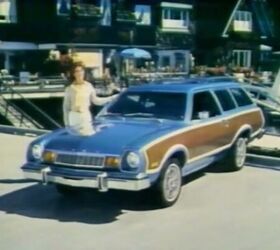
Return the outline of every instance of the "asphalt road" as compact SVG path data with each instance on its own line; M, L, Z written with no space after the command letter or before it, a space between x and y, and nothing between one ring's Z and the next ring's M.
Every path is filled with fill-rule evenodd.
M103 194L83 190L72 198L65 198L57 194L53 186L45 187L23 179L19 167L23 163L25 150L30 138L0 134L0 250L39 250L49 249L70 250L74 249L103 250L113 249L178 250L182 249L195 250L280 250L280 171L247 167L239 173L224 173L212 169L193 175L185 180L180 199L173 207L166 209L158 209L153 205L145 193L111 192Z

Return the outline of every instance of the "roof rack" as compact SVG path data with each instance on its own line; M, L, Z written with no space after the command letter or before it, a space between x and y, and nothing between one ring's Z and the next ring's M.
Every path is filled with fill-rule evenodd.
M157 84L196 84L215 83L235 82L237 82L237 81L234 77L228 76L217 76L219 77L214 76L216 77L204 77L178 78L169 78L157 79L150 82L150 83Z
M217 77L208 77L207 76L206 81L212 83L229 82L227 81L233 82L237 82L235 78L230 76L219 76Z

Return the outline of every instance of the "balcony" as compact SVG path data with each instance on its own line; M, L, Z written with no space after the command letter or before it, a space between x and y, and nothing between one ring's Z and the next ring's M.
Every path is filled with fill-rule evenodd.
M175 32L188 33L190 32L189 27L189 23L185 20L167 19L163 19L162 22L162 31L167 32Z
M233 30L237 32L252 32L252 22L250 21L244 21L234 20L233 25Z
M125 23L136 24L136 17L134 12L126 10L117 10L116 13L116 21L118 22Z
M99 20L102 16L102 14L100 8L92 4L78 4L72 6L73 15L79 19L83 19L88 20L86 19L93 20Z

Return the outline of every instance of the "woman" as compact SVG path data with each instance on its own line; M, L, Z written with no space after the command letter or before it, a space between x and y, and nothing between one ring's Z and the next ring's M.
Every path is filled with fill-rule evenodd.
M92 124L92 118L90 110L91 103L98 105L103 105L113 100L117 96L115 95L110 97L102 98L97 97L96 92L93 86L88 82L84 80L85 72L84 67L82 63L75 63L71 69L70 73L71 81L72 81L71 85L66 88L64 98L63 107L64 123L66 127L71 127L76 132L80 134L85 136L93 134L94 130Z

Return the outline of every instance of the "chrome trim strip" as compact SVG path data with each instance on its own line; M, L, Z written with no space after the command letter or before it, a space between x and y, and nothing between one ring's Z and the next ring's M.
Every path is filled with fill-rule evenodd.
M52 173L48 171L48 174L44 176L46 183L53 183L66 185L76 187L82 187L98 189L99 185L98 180L98 178L82 178L78 176L76 177L77 179L72 178L74 179L65 178L58 176L52 175ZM120 179L108 178L107 181L108 185L108 189L117 189L122 190L137 191L149 188L151 184L148 178L146 178L139 180L125 180ZM28 179L32 179L37 181L42 182L42 174L39 172L23 170L24 176L24 177ZM100 173L101 176L104 173Z

